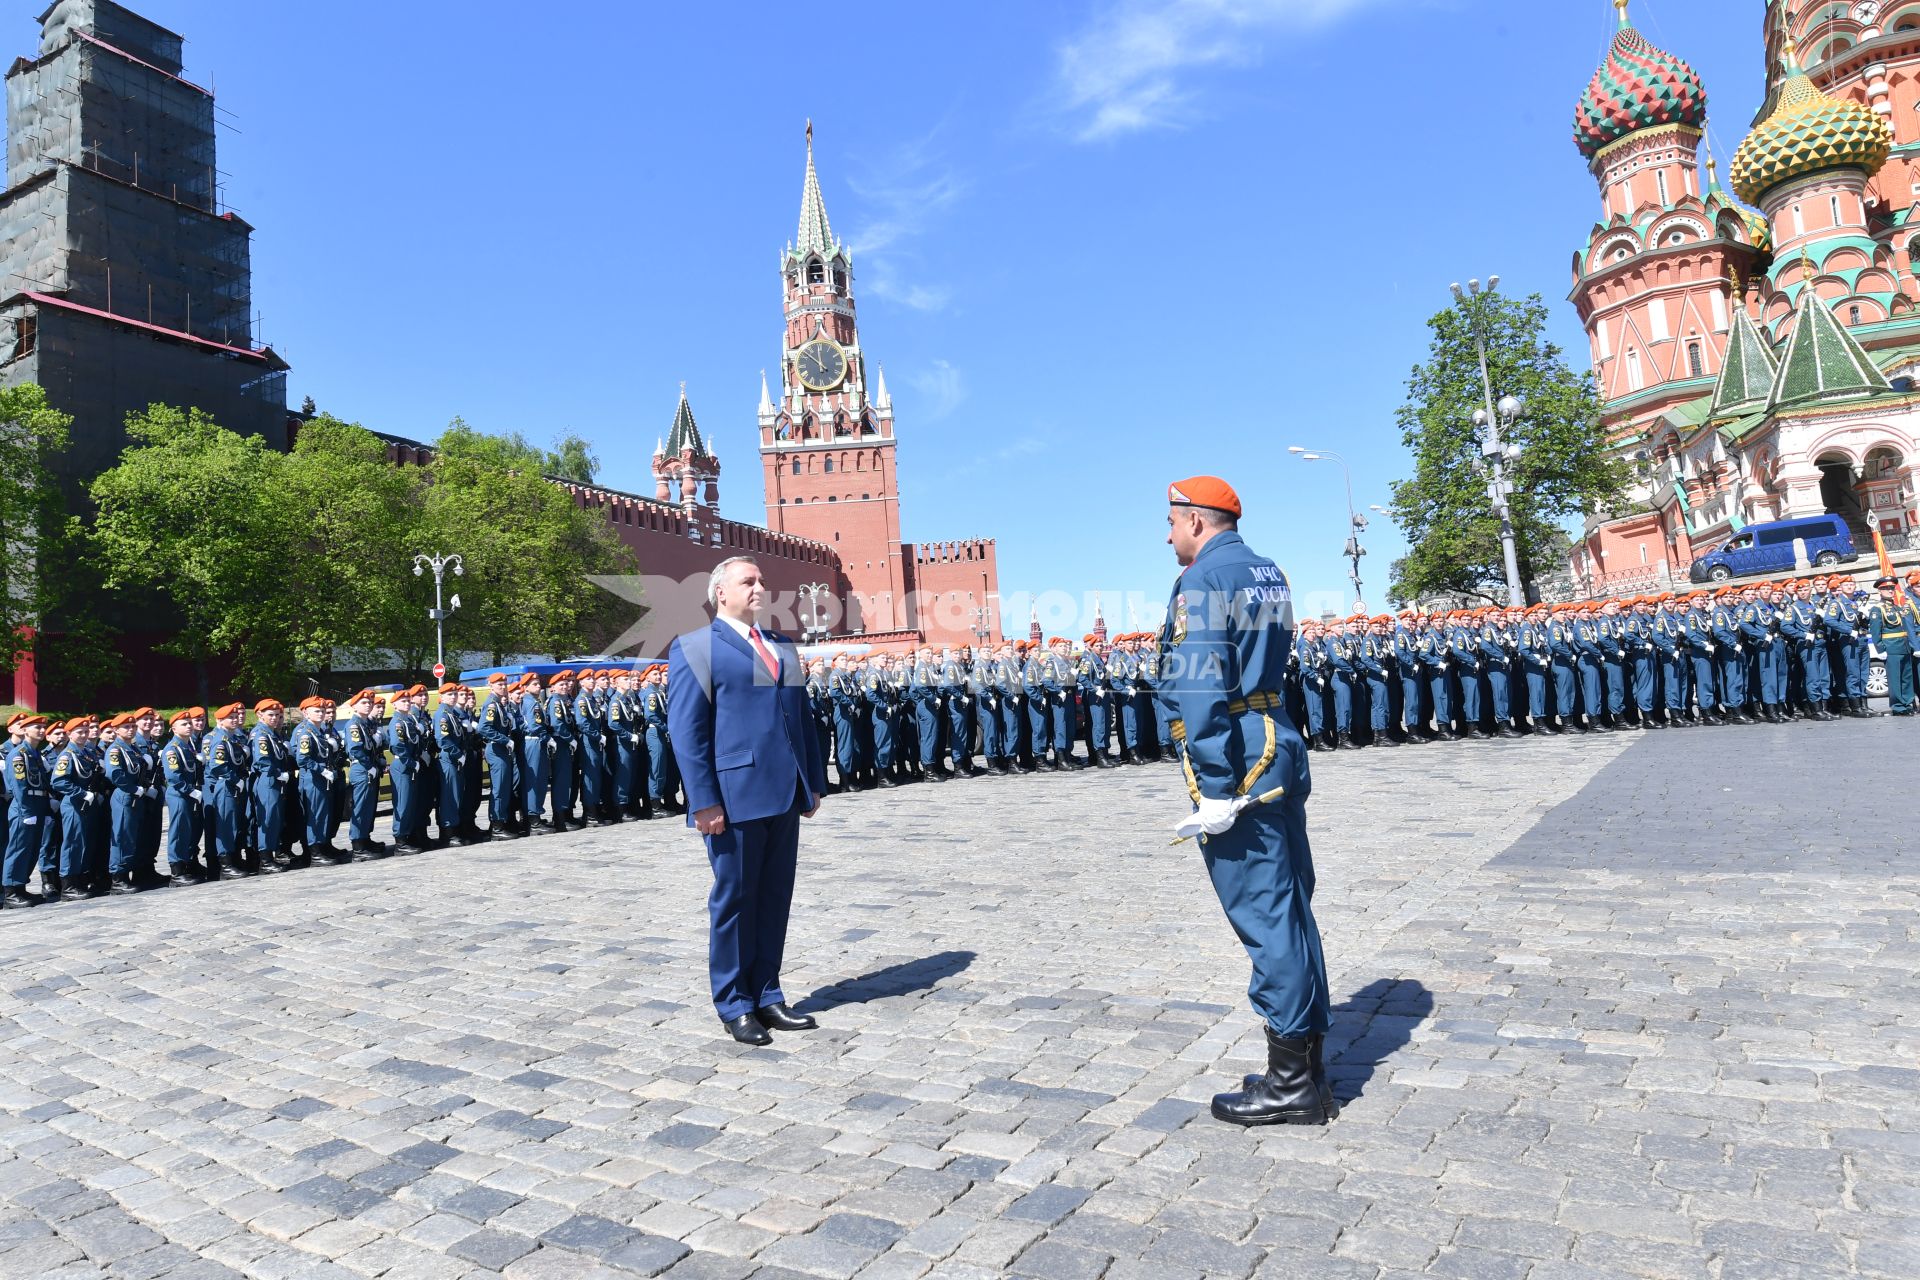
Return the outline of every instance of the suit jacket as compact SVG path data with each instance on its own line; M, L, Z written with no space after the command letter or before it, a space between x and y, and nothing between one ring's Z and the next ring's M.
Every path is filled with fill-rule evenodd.
M814 798L826 794L825 767L810 714L804 665L791 640L770 631L761 632L782 667L778 685L747 641L719 620L705 629L687 633L672 641L668 656L668 732L685 789L689 827L696 811L721 804L730 825L782 815L792 811L802 785Z

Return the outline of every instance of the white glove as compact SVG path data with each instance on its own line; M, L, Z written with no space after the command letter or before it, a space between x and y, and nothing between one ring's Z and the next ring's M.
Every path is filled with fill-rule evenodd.
M1175 835L1181 838L1191 838L1201 835L1216 835L1224 832L1232 826L1242 810L1252 802L1250 797L1242 796L1229 799L1201 798L1195 811L1175 824Z
M190 798L194 801L199 803L202 799L202 790L196 789L190 792Z
M291 777L291 773L283 771L277 775L278 781L285 783L289 781Z
M335 778L335 772L330 768L324 768L320 771L323 777L330 784Z

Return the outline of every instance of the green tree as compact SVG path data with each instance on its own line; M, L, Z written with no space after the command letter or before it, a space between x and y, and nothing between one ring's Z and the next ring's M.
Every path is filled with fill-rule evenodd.
M576 653L603 630L615 601L590 582L589 575L631 572L633 558L601 511L577 505L569 493L524 464L533 452L519 436L489 437L456 420L438 442L427 488L420 550L462 555L464 575L454 580L463 606L448 619L447 647L487 652L497 661L512 653Z
M1486 406L1474 334L1484 336L1488 374L1496 397L1512 394L1525 400L1526 412L1501 438L1522 448L1520 459L1509 467L1511 513L1522 583L1554 569L1567 544L1566 523L1619 506L1630 478L1626 464L1607 444L1591 379L1568 368L1560 349L1544 338L1548 310L1539 295L1517 300L1489 291L1431 317L1429 359L1412 370L1397 420L1415 464L1413 477L1393 483L1392 513L1408 540L1409 554L1394 563L1390 595L1401 601L1439 593L1504 599L1504 568L1498 521L1491 506L1473 414Z
M321 413L302 426L294 450L283 462L274 493L275 505L290 529L282 592L282 624L275 638L285 645L284 663L297 670L326 675L338 650L394 649L416 670L432 645L432 625L414 605L410 555L420 549L426 475L420 468L392 466L378 437L362 427ZM264 659L280 658L258 643Z
M275 499L285 458L260 439L226 430L197 408L184 410L157 404L126 419L131 442L118 463L95 478L90 489L98 511L92 532L110 588L149 592L164 601L179 629L163 648L194 661L201 669L204 693L206 659L225 652L238 653L244 674L276 688L285 678L288 651L282 633L292 528Z
M0 671L13 671L26 645L27 632L40 626L52 602L45 569L57 559L64 531L63 504L58 486L44 460L66 447L71 416L49 406L42 387L26 383L0 389Z
M572 432L555 439L553 449L546 454L546 471L549 476L582 484L594 484L600 464L588 441Z

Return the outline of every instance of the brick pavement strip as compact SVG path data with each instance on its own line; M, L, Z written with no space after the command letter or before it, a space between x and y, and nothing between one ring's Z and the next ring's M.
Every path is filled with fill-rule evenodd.
M787 986L823 1029L750 1052L723 1038L704 998L704 861L690 832L666 822L0 916L0 1276L654 1276L677 1280L812 1277L1555 1277L1914 1276L1920 1187L1914 909L1920 885L1897 815L1912 729L1884 721L1412 748L1316 757L1317 896L1339 1005L1328 1053L1345 1112L1328 1130L1237 1132L1205 1117L1206 1096L1257 1063L1260 1038L1244 1002L1245 967L1191 850L1165 847L1183 792L1170 768L978 782L833 799L806 831Z

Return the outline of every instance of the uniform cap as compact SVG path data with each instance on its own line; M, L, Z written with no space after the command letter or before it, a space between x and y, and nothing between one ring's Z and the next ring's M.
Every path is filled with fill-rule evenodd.
M448 694L457 692L463 689L463 686L456 682L442 684L439 688L438 692L443 696Z
M214 713L213 717L216 721L243 714L245 706L237 701L218 708Z
M158 713L153 707L141 707L130 713L131 717L136 720L144 718L156 716Z
M278 700L271 698L264 698L256 703L253 708L256 714L261 714L273 710L285 710L284 705Z
M21 716L12 722L12 727L18 727L23 730L38 725L44 726L51 722L47 716L35 714Z
M185 721L190 721L192 717L192 708L176 711L168 720L169 726Z
M6 719L4 728L11 730L18 726L25 717L26 713L22 712L17 712Z
M185 714L191 717L205 718L207 713L205 708L198 706L193 706L185 709Z
M574 672L570 669L563 669L553 673L551 680L556 681L574 678Z
M498 685L503 685L507 683L507 678L504 673L496 672L487 677L487 682L489 686Z
M1207 508L1227 513L1238 519L1242 514L1242 505L1235 491L1224 480L1211 476L1197 476L1174 482L1168 488L1169 505Z
M1892 576L1883 576L1875 581L1874 585L1876 589L1887 587L1896 587L1899 585L1897 577Z
M75 732L94 723L94 716L80 716L67 721L60 727L70 734Z
M420 684L415 684L404 691L405 696L410 697L416 697L425 696L427 692L426 688Z

